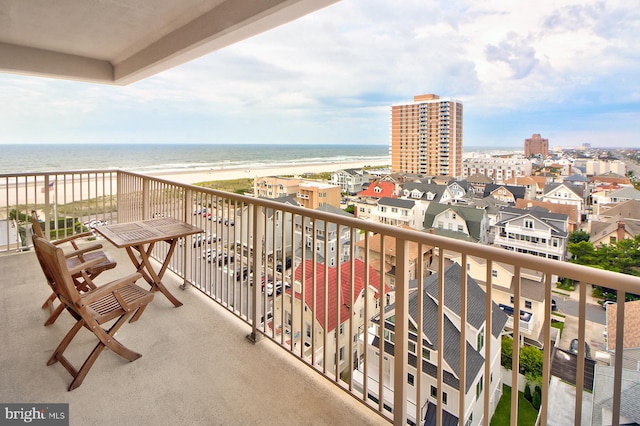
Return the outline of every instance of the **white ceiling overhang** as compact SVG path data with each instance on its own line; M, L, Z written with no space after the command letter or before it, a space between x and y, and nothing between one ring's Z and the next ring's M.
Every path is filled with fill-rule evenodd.
M42 76L120 85L126 85L166 70L286 23L334 3L339 0L54 0L0 0L0 72Z

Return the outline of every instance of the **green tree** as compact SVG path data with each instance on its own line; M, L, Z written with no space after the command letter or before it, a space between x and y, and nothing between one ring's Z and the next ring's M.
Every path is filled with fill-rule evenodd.
M578 230L569 234L569 235L568 239L569 243L578 243L582 241L589 241L590 237L590 234L583 230Z
M532 346L523 346L520 350L520 370L525 374L530 373L530 377L534 380L531 381L539 382L539 377L542 377L543 355L541 350Z
M501 365L509 370L512 368L512 358L513 354L512 345L513 339L507 336L503 336L501 343Z
M353 205L349 205L343 210L346 212L352 214L354 214L355 210L355 205L351 204Z

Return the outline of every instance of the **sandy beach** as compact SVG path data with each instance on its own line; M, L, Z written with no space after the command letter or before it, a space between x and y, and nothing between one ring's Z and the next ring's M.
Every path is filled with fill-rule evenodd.
M366 166L377 167L389 167L389 161L383 160L376 161L371 160L364 162L341 162L323 163L257 168L249 170L243 169L227 169L205 170L179 172L173 171L153 173L147 175L186 184L193 184L208 181L231 180L245 178L252 178L267 176L275 176L279 175L296 176L306 173L311 173L332 172L343 169L359 169Z
M108 175L98 174L93 176L91 172L84 172L85 177L83 181L78 179L55 174L50 177L50 181L54 182L50 191L44 191L44 175L30 174L27 178L16 180L9 179L0 181L0 218L6 217L9 212L5 207L20 204L44 204L55 201L60 205L79 199L92 199L110 191L117 192L115 176L111 183ZM145 175L184 184L192 184L209 181L230 180L245 178L252 178L267 176L297 176L307 173L331 172L343 169L359 169L366 166L383 168L389 166L389 162L385 160L368 160L362 161L338 162L255 168L250 170L238 168L207 170L169 171L163 172L149 173Z

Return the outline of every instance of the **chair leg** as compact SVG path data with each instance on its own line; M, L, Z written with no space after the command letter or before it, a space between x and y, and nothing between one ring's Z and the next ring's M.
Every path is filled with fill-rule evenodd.
M130 361L133 361L143 356L127 348L114 338L113 336L117 331L126 321L133 312L124 315L117 320L107 332L99 326L94 332L99 341L76 374L68 389L70 391L80 386L91 368L103 350L107 347L112 351Z
M144 311L147 305L144 305L142 306L136 310L135 314L132 316L129 322L132 323L137 321L140 317Z
M63 304L59 304L57 308L53 311L48 319L43 325L48 326L54 323L62 312L64 311L65 307Z
M47 363L47 365L51 365L64 358L63 354L66 349L75 336L85 323L83 319L77 321L75 325L74 325L63 339L50 358Z
M56 294L54 293L52 293L46 300L41 307L43 309L44 309L51 306L53 302L56 298Z

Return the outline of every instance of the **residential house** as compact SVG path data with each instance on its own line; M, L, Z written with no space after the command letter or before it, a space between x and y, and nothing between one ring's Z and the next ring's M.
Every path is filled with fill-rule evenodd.
M460 318L461 314L460 287L462 268L457 264L453 264L444 271L444 290L443 348L439 346L438 304L439 296L438 273L424 278L421 293L416 280L412 281L409 296L409 328L408 357L410 366L407 378L408 385L407 416L409 424L435 425L436 400L441 399L444 417L456 424L475 425L482 424L485 417L491 418L501 395L502 385L500 370L501 334L508 317L493 303L491 330L486 330L485 303L485 293L472 277L467 277L467 304L465 388L460 390ZM379 402L378 388L381 380L385 390L382 403L387 410L393 410L395 326L395 304L386 307L383 324L378 316L373 319L373 325L361 339L366 340L367 358L370 367L365 372L360 363L353 373L354 387L361 392L365 376L368 384L367 388L369 400ZM437 389L437 362L440 350L443 350L443 386ZM421 401L416 401L417 361L421 361ZM483 392L490 392L489 413L484 413ZM485 342L491 340L491 355L485 360ZM465 413L459 413L459 401L461 397L465 400ZM416 407L423 407L421 419L415 419ZM490 362L490 376L485 378L485 362ZM380 342L380 327L383 327L383 342ZM422 323L422 330L416 327Z
M384 238L379 234L375 234L366 239L362 239L355 244L356 251L355 255L357 259L364 260L368 256L370 265L378 271L384 270L384 282L393 289L395 288L396 265L396 241L395 237L385 234ZM419 266L419 259L422 258L422 263L424 270L422 274L423 276L431 265L433 255L431 246L420 246L414 242L410 242L408 253L408 268L406 271L410 279L415 279L420 275Z
M544 329L542 320L544 316L545 300L545 292L544 275L538 272L522 269L520 273L520 293L521 301L519 318L521 335L524 343L541 348L543 339L542 333ZM492 299L509 317L505 326L505 333L511 333L513 329L514 307L514 290L516 277L513 266L493 262L491 271ZM466 273L471 277L486 291L487 267L486 259L467 256ZM462 259L458 253L449 259L461 265Z
M552 213L564 214L567 215L568 221L568 232L570 233L579 229L582 222L581 218L575 205L559 204L536 200L517 200L515 207L521 209L530 209L534 207L541 207Z
M474 174L467 177L466 180L474 194L481 197L484 192L485 188L487 184L492 184L494 183L493 179L481 174Z
M622 364L623 368L635 371L640 371L640 327L637 326L640 322L640 300L631 301L625 302L624 307L623 353L622 357L623 359ZM611 353L611 365L615 366L615 353L617 349L616 334L617 336L617 312L618 308L617 304L611 304L607 306L606 327L607 332L606 347L607 351Z
M296 247L295 258L295 264L300 263L304 259L312 259L314 251L318 262L323 263L329 266L335 266L350 259L350 249L351 245L359 240L361 234L357 233L354 234L355 241L352 241L352 234L347 226L338 228L336 224L331 222L326 224L325 230L325 221L321 220L314 221L308 217L304 217L304 223L301 216L296 215L295 220L295 240L302 242L302 233L304 228L305 239L302 246ZM340 215L348 216L352 217L352 215L336 207L325 205L314 210L329 212ZM315 247L312 246L315 239Z
M590 242L595 246L614 244L625 239L633 239L638 235L640 235L640 221L631 221L619 220L615 222L606 222L594 221L590 222Z
M351 370L349 343L357 339L358 334L365 322L365 305L368 312L374 312L380 296L380 279L377 271L369 267L367 283L364 262L354 259L353 281L351 275L351 262L346 262L340 265L340 275L337 267L328 267L325 273L325 265L319 263L313 264L312 260L307 260L296 268L294 276L295 281L292 287L285 286L284 292L277 294L273 304L274 310L270 326L275 328L278 335L283 329L288 339L287 343L296 346L303 345L304 357L318 366L323 366L323 353L338 353L338 369L340 373ZM327 370L335 372L336 359L328 361ZM360 355L356 350L351 359L356 361ZM325 307L325 296L327 309L313 309L317 306ZM389 288L385 287L385 293L390 292ZM336 352L336 341L340 348ZM353 283L353 293L350 292Z
M377 206L377 201L381 198L385 197L390 198L397 198L399 186L395 182L383 181L376 181L371 183L368 187L357 194L358 198L352 200L354 207L354 215L361 219L367 220L371 219L372 212Z
M630 179L623 175L615 173L609 172L607 173L598 175L590 177L591 183L595 185L600 184L615 184L625 186L630 186L631 184Z
M290 253L292 249L292 237L291 233L292 219L292 215L281 210L270 209L265 209L266 221L266 228L264 233L266 253L268 261L273 262L275 258L282 258L282 252ZM241 242L252 241L253 237L252 229L246 226L242 227L236 227L235 232L237 232L237 244L240 246ZM249 211L248 207L244 207L236 211L236 222L241 223L250 223L249 218ZM288 196L284 196L272 200L286 205L299 206L295 198ZM241 248L243 256L250 256L249 248L251 244ZM284 247L281 246L284 240Z
M543 177L537 176L526 176L522 177L515 177L504 181L505 185L514 186L522 186L526 188L524 199L531 200L536 199L537 197L542 195L543 191L546 181Z
M297 194L300 183L300 179L296 178L288 178L272 176L267 176L265 177L258 177L254 178L254 196L257 197L268 198L273 199L288 196L296 196Z
M369 183L370 176L367 171L360 169L343 169L332 173L330 184L341 186L340 187L341 193L346 193L352 195L356 194L364 189L364 185Z
M296 196L296 197L301 206L311 209L316 209L319 207L327 205L333 206L339 209L341 195L339 186L315 181L301 181Z
M431 183L421 183L409 182L402 185L398 195L408 199L425 201L429 202L433 201L437 203L447 203L454 199L454 195L450 188L446 185L443 185Z
M513 251L559 260L565 260L568 235L568 219L567 215L552 213L545 209L538 207L525 210L507 207L500 210L500 220L494 227L494 245Z
M506 158L483 156L476 156L464 160L462 173L463 179L477 174L484 175L492 179L497 182L502 182L515 177L523 177L531 175L532 171L532 164L529 159L521 158Z
M500 201L515 204L516 200L525 198L526 188L522 186L515 186L495 184L487 184L483 194L483 198L490 196Z
M599 191L591 195L592 203L594 207L594 214L598 215L602 205L615 204L630 200L640 200L640 191L632 187L615 187L612 189Z
M378 200L377 205L371 212L371 220L380 223L388 224L394 226L407 226L414 229L422 229L422 217L415 201L404 199L383 197Z
M591 425L597 426L612 425L613 404L614 374L614 367L600 365L596 365L593 390L591 417ZM634 371L623 369L619 386L621 390L620 394L619 425L636 425L640 424L640 411L638 401L640 401L640 371Z
M424 217L424 229L427 230L433 228L436 234L487 244L489 239L489 222L487 214L484 209L454 205L448 205L432 203L431 202Z
M585 209L586 196L585 198L586 191L583 186L578 186L565 183L550 183L545 186L542 201L560 204L573 205L577 207L578 213L581 217Z

